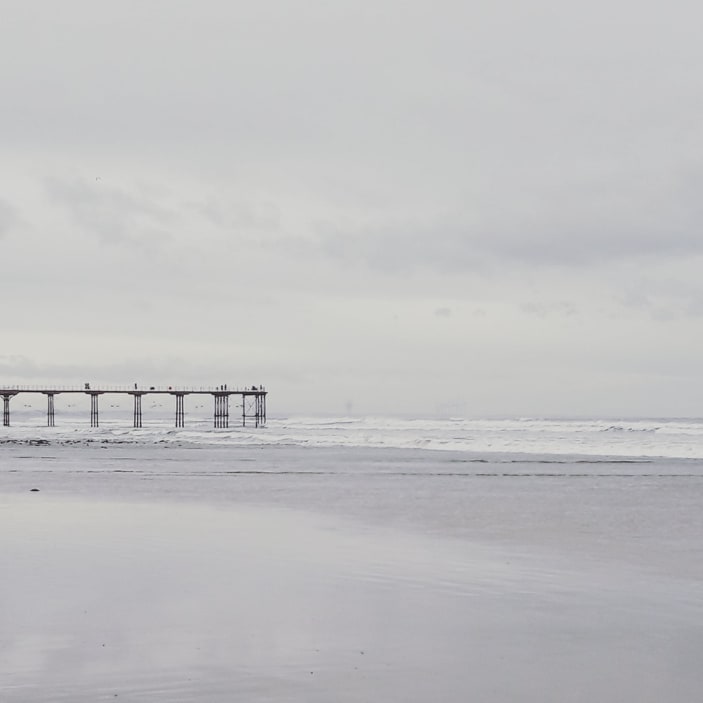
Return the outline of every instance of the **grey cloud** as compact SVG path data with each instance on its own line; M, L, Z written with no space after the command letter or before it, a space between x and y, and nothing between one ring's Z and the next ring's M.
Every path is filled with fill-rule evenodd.
M4 199L0 199L0 238L5 237L19 222L19 217L15 208L5 201Z
M628 282L627 286L615 297L616 302L627 310L647 313L654 320L664 320L679 319L684 317L699 318L703 315L703 284L697 281L681 279L674 280L669 277L658 279L651 276L644 276L637 280Z
M443 318L448 318L452 316L452 312L451 308L445 307L435 308L434 314L436 317Z
M105 243L113 244L148 245L159 239L169 238L166 231L175 218L174 212L142 195L137 195L119 187L109 185L103 178L98 176L91 182L84 179L65 181L53 178L45 180L45 188L51 198L65 207L74 221L87 233Z
M520 309L523 313L541 318L546 318L551 315L559 315L569 317L579 314L579 310L577 306L572 303L565 301L543 302L545 301L529 301L519 305Z
M390 271L404 271L410 268L430 268L446 272L483 271L506 265L587 267L657 257L685 257L703 254L703 214L697 200L684 193L659 196L645 192L615 205L607 200L569 198L556 190L551 204L521 209L513 205L508 195L503 209L478 207L464 216L444 216L422 225L415 221L336 226L328 223L315 226L321 250L330 257L359 262Z
M244 200L240 198L233 202L224 202L214 199L199 201L190 201L183 204L186 209L205 219L217 228L231 230L274 231L279 228L281 218L279 208L269 200Z

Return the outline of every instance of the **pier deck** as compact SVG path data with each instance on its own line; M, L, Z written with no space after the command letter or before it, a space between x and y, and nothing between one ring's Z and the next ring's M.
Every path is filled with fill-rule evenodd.
M74 386L0 386L0 394L3 399L3 426L10 426L10 400L20 394L38 394L47 396L47 426L51 427L55 426L55 396L61 394L82 394L90 396L90 415L91 427L99 427L99 396L104 395L133 395L133 427L138 428L142 427L142 397L146 395L170 395L175 397L175 427L185 427L185 395L212 395L214 403L213 423L216 428L229 428L229 396L241 396L241 425L246 427L247 421L257 427L266 423L266 402L267 392L262 385L231 389L225 385L210 387L144 386L136 384L132 387L122 386L94 386L85 383L82 388Z

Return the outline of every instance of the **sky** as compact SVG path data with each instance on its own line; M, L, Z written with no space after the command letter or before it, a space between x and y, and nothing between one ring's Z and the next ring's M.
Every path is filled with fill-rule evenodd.
M461 416L703 416L703 45L700 41L703 6L692 2L525 0L466 1L234 0L0 0L0 384L265 384L270 414Z

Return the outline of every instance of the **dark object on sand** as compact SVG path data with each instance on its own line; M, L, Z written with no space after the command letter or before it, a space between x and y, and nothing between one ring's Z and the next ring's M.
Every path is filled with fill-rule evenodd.
M31 490L30 488L30 492L39 492L40 489L36 488L32 488Z

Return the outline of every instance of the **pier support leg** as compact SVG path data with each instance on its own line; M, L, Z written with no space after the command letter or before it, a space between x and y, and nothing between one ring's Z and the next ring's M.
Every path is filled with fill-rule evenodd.
M99 427L99 402L98 404L99 395L96 393L90 393L91 403L91 413L90 415L91 427Z
M229 394L226 393L217 394L213 394L214 400L214 428L228 428L229 412Z
M258 392L242 393L242 426L246 426L248 420L253 419L255 427L259 427L266 423L266 392Z
M176 400L176 418L175 427L184 427L184 394L180 393L175 394Z
M257 428L261 425L265 424L265 394L258 394L256 397L256 426Z
M54 397L54 393L47 393L47 427L55 427Z
M13 395L3 395L3 426L8 427L10 426L10 400Z
M134 393L134 402L133 425L134 428L142 428L142 396L138 393Z

